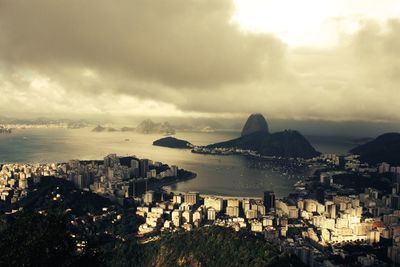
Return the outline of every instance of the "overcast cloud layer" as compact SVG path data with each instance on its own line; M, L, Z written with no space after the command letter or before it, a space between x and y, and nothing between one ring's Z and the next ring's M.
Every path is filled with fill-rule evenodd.
M297 119L400 121L400 91L400 18L390 19L383 25L367 19L360 20L361 28L352 35L343 34L338 46L326 48L291 48L272 34L245 31L232 20L235 10L232 0L168 0L123 0L117 1L95 0L39 0L0 0L0 113L4 115L50 115L71 116L105 114L109 115L200 116L239 116L253 112L261 112L270 117Z

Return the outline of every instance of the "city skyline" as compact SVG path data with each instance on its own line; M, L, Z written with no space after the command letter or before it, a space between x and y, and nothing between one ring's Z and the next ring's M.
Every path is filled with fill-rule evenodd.
M88 117L128 117L132 116L193 118L241 118L252 112L261 112L274 119L317 121L359 121L397 124L400 120L398 101L388 101L396 96L399 73L398 50L400 23L400 7L397 1L381 1L377 7L373 1L304 1L293 3L286 1L175 1L164 2L122 1L115 3L104 1L33 2L0 0L0 71L1 113L8 116L25 117L37 116Z

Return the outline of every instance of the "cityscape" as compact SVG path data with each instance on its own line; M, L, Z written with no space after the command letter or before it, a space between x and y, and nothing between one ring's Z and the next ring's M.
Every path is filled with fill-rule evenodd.
M149 1L131 0L108 1L96 0L0 0L0 266L204 267L400 267L400 1L396 0L153 0Z
M309 266L334 266L352 259L354 264L365 266L390 266L387 260L377 257L373 251L384 251L393 264L398 264L400 252L400 195L400 167L384 163L373 166L361 162L358 155L340 156L333 154L325 154L308 160L296 159L309 165L318 166L314 175L296 183L296 192L281 199L277 198L273 191L265 191L263 196L246 197L216 196L193 192L174 193L161 190L165 179L173 178L176 183L183 177L177 166L169 166L163 163L134 157L119 157L115 154L109 154L102 160L84 161L72 160L67 163L35 164L3 164L0 171L1 206L4 211L11 214L19 211L7 208L27 197L40 181L42 177L53 177L72 182L76 188L94 193L122 206L136 206L135 214L143 220L136 231L140 242L147 243L158 239L163 232L192 231L201 227L218 226L246 232L250 235L259 235L275 245L284 253L297 256L302 263ZM357 174L366 179L376 175L389 178L388 187L382 190L372 187L360 189L358 184L353 188L344 186L340 181L339 176ZM352 252L347 246L356 245L370 248L371 253ZM62 195L54 195L54 201L62 199ZM81 240L76 243L77 248L84 246ZM254 157L262 156L249 153Z

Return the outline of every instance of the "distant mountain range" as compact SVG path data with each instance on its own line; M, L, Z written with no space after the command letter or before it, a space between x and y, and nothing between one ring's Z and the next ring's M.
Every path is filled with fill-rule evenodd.
M175 129L167 122L160 123L156 123L151 120L148 119L141 122L136 128L136 132L146 134L154 133L169 134L167 135L175 134Z
M264 117L260 114L252 114L246 122L243 128L241 137L231 140L219 143L208 145L207 148L236 148L256 151L265 156L292 157L311 158L319 155L320 153L314 149L314 147L310 144L306 138L297 131L291 130L287 130L275 133L269 133L268 125Z
M394 165L400 166L400 133L387 133L377 137L377 138L362 145L358 146L350 151L351 153L359 155L361 160L370 164L376 164L384 162Z
M159 134L170 135L175 134L175 128L172 126L167 122L160 123L156 123L151 120L143 120L136 128L132 127L123 127L119 129L111 127L104 127L100 125L99 125L92 129L93 132L115 132L119 131L124 132L135 132L145 134Z

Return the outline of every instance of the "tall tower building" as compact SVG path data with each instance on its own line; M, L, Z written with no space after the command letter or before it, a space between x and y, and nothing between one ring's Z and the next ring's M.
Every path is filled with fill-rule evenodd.
M265 191L264 194L264 204L267 213L271 211L271 209L275 209L275 193L272 191Z
M144 178L148 177L147 176L147 172L149 171L149 160L147 159L144 159L140 160L140 176Z

